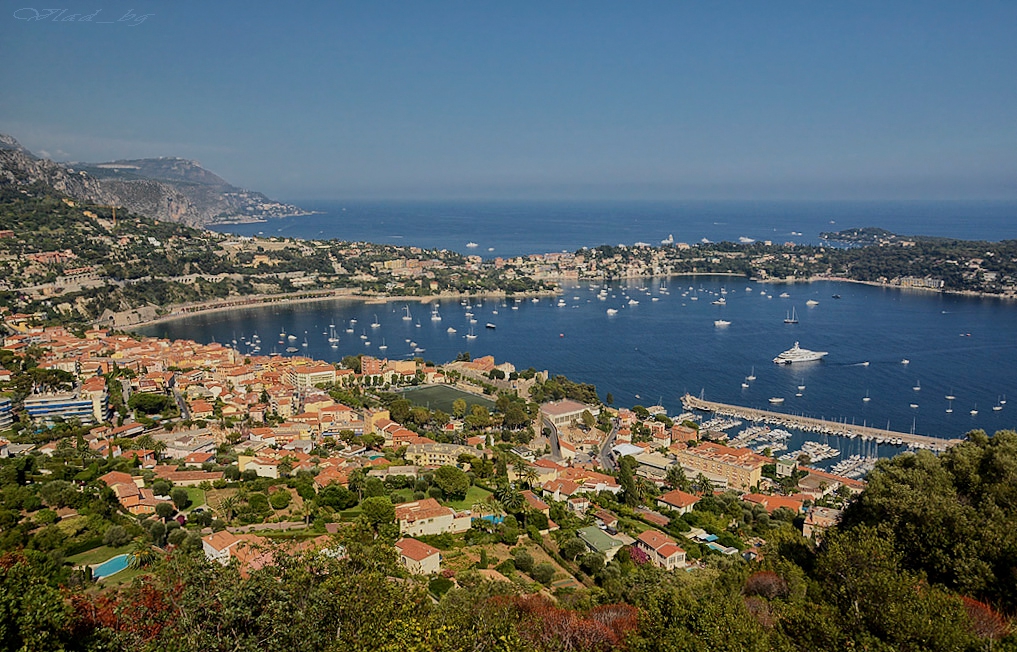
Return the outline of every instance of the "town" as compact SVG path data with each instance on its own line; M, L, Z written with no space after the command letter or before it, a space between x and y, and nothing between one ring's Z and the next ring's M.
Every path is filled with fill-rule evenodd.
M132 577L125 561L107 575L109 559L145 559L151 549L200 547L209 560L257 568L271 558L273 542L286 541L331 549L336 543L327 535L362 517L399 535L393 542L408 572L454 580L458 574L481 570L486 578L558 588L594 587L617 553L671 570L695 571L715 555L757 560L773 526L794 523L804 536L818 539L864 482L710 441L723 433L706 431L692 413L669 418L661 407L614 408L600 402L590 387L486 357L434 365L422 360L389 360L352 355L339 366L303 357L243 356L229 346L138 337L94 328L78 336L62 327L37 327L3 338L0 385L11 396L0 401L0 457L19 459L44 498L22 517L8 507L7 546L60 531L69 564L100 582ZM73 509L91 495L108 496L118 512L100 527ZM723 516L734 504L746 515L729 524Z

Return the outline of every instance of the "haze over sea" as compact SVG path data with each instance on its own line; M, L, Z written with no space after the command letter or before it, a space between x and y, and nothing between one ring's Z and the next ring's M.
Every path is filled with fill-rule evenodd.
M1017 426L1017 307L1005 301L828 282L791 285L759 284L735 277L673 277L661 286L661 278L614 282L605 301L597 298L598 289L586 283L564 288L565 308L546 298L537 303L487 300L475 312L474 340L464 339L471 326L459 301L441 302L442 321L431 321L429 308L416 303L365 304L353 301L292 305L197 316L149 328L146 334L227 342L260 333L263 353L281 352L292 343L277 344L281 330L298 336L298 353L332 361L357 352L393 358L416 354L440 363L465 350L595 384L602 396L611 391L617 405L663 403L672 415L680 411L680 396L687 391L718 401L769 409L768 398L781 396L786 402L775 410L952 438L978 427L990 431ZM351 240L445 248L491 257L576 249L580 247L642 241L655 244L672 233L676 241L763 239L816 243L821 231L873 225L900 233L989 240L1017 239L1017 202L625 202L597 203L443 202L297 202L320 214L228 227L234 233ZM770 360L798 340L808 349L829 351L824 362L776 367ZM862 452L860 442L829 438L845 455ZM336 350L326 340L330 324L336 325L341 341ZM782 320L794 306L801 323L787 326ZM754 367L757 378L744 390L741 383ZM711 304L726 289L727 306ZM1000 411L992 410L1005 395L1012 398ZM731 321L729 328L714 327L719 318ZM682 296L692 286L700 299ZM351 318L357 320L353 333L346 333ZM414 320L402 320L407 305ZM802 442L797 434L791 450Z
M240 234L347 240L454 250L489 257L576 250L584 246L642 242L656 244L673 234L676 241L698 242L702 239L737 241L741 238L779 242L818 243L820 232L875 225L898 233L971 239L998 240L1017 238L1017 201L897 201L883 202L861 201L602 201L596 202L550 201L543 202L499 201L392 202L372 201L295 201L291 202L317 214L272 220L266 223L216 226L216 230ZM479 247L466 248L471 241Z

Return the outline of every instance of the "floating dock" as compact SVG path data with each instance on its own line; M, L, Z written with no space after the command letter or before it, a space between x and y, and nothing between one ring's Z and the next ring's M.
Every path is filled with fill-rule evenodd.
M965 440L962 439L945 439L929 436L895 431L769 411L709 401L687 394L681 398L685 410L698 410L755 422L764 422L805 431L852 438L857 437L882 443L900 442L904 445L941 452Z

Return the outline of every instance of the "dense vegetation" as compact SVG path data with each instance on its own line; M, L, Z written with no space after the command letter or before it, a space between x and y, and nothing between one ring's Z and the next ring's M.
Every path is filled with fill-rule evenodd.
M589 580L582 589L556 590L554 600L524 591L525 583L489 583L472 571L457 572L456 581L409 578L397 567L392 551L391 504L385 494L364 500L361 515L341 530L333 545L343 546L348 558L277 554L275 564L247 573L207 562L188 536L176 536L166 555L151 561L149 573L118 589L97 590L61 563L61 536L51 535L45 512L63 505L82 508L88 524L108 522L114 502L107 492L78 492L70 482L27 483L40 475L22 459L3 462L5 529L16 527L21 536L5 537L0 576L0 650L226 650L608 650L956 650L1017 649L1007 617L1015 612L1017 434L1008 430L989 437L979 431L939 458L924 452L881 462L870 478L870 486L818 548L781 519L742 525L765 533L770 542L760 563L716 556L693 573L665 573L624 550L608 564L576 549L563 537L558 560ZM537 578L545 569L520 545L498 569L511 576L520 569ZM440 494L462 495L465 480L450 467L433 479ZM695 517L701 524L732 510L734 504L721 498ZM138 524L108 528L108 545L123 543ZM518 533L479 531L468 536L492 536L515 544ZM502 484L495 493L508 506L515 501ZM357 500L353 492L339 488L343 506ZM34 514L32 526L14 516L23 509ZM558 510L551 515L571 528L570 517ZM146 535L166 541L165 529Z

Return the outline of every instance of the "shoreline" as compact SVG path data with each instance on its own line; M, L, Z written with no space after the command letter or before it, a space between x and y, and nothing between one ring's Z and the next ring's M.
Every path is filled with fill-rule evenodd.
M226 306L222 300L197 304L176 304L176 310L149 320L145 320L126 326L124 330L132 331L197 316L214 314L236 310L259 309L271 306L282 306L333 301L357 301L367 304L386 304L392 302L415 302L425 305L434 301L451 300L459 300L467 298L524 298L557 296L559 292L549 290L508 294L503 291L495 291L479 293L455 293L447 292L424 296L377 295L361 294L355 289L322 290L304 297L300 292L297 296L283 295L253 295L246 297L237 297L235 301L228 301Z
M904 287L872 281L820 275L799 279L762 279L746 277L743 273L725 272L681 272L669 274L632 275L617 276L610 279L549 279L559 284L559 289L508 294L504 291L493 291L478 293L459 293L445 292L427 296L405 295L385 295L363 294L356 288L314 291L293 295L252 295L227 301L225 306L222 300L197 304L175 304L167 314L125 326L125 330L135 330L195 316L277 305L291 305L332 301L358 301L370 304L382 304L398 301L426 304L436 301L449 300L460 300L465 298L552 297L561 294L563 283L585 283L658 278L662 279L702 276L738 277L750 282L790 285L823 281L858 284L901 291L911 290L920 292L946 294L976 298L992 298L1012 302L1017 300L1015 296L969 291L914 287Z

